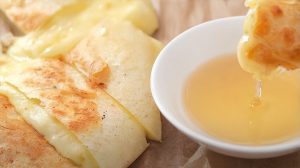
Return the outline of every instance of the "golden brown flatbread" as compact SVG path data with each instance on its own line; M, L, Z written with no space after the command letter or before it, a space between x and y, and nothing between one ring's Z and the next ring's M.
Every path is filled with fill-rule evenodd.
M158 54L163 46L160 42L148 36L129 22L123 21L111 20L105 20L99 23L90 34L85 37L70 53L64 56L66 62L75 66L80 71L84 73L90 80L90 84L95 88L100 87L113 97L135 116L138 121L143 125L147 132L147 137L151 139L161 141L161 126L160 113L153 100L150 89L150 75L153 64Z
M146 33L151 34L158 28L158 21L152 5L148 0L84 0L86 1L77 0L77 2L66 6L51 16L36 30L29 33L22 38L18 38L8 52L9 55L23 57L25 56L35 58L39 57L48 58L57 58L64 54L68 53L71 49L75 47L78 42L88 34L90 30L102 20L106 18L111 18L119 20L127 20L131 22ZM45 10L47 10L45 6Z
M159 112L152 99L149 84L150 73L153 62L162 46L159 42L149 37L145 33L152 34L158 26L157 19L150 0L119 0L85 1L73 0L62 2L60 0L48 1L5 0L0 2L0 6L13 21L26 31L32 31L24 37L18 38L11 51L18 52L8 52L9 57L0 57L0 94L5 95L16 109L17 113L55 148L55 152L59 153L69 159L79 166L91 168L96 167L114 168L119 167L128 167L148 146L144 126L139 120L145 123L147 132L149 137L156 140L161 140L161 125ZM102 20L108 18L113 18L117 20L107 25L108 32L116 35L109 35L106 43L102 39L91 43L92 45L79 45L70 53L71 49L88 34L91 29ZM90 50L98 47L97 42L103 43L103 47L112 47L103 51L109 53L102 57L98 49ZM109 68L114 73L109 80L102 81L102 77ZM113 67L117 60L128 61L119 68ZM98 87L99 82L108 87ZM128 78L124 78L123 73L128 74ZM118 56L119 50L125 50ZM98 78L100 73L100 79L95 80L94 76ZM111 57L112 61L107 58L112 55L116 55ZM117 85L121 81L124 85ZM91 161L90 167L87 162ZM66 58L72 55L69 60ZM74 151L70 147L74 146Z
M299 17L300 13L300 0L248 0L246 4L250 9L245 21L244 30L244 34L240 43L238 54L240 63L243 69L249 72L253 73L257 76L266 75L273 71L279 67L282 67L288 70L296 69L300 67L300 21Z
M13 21L21 30L25 32L29 32L34 30L38 28L46 20L52 15L66 5L74 2L77 0L29 0L31 1L25 0L1 0L0 3L0 9L4 11L11 21Z
M24 60L20 62L9 59L9 61L4 60L1 67L0 74L2 81L11 85L19 92L23 93L30 101L34 101L38 105L70 131L90 152L100 167L110 168L121 167L128 167L148 146L144 129L142 127L130 113L125 110L112 98L103 91L90 88L85 78L77 71L58 59L50 60L37 59L33 60ZM8 87L2 87L3 83L0 87L0 92L4 94L11 100L12 104L19 108L22 104L18 99L19 96L15 95ZM64 145L58 147L57 151L64 151Z
M16 112L14 107L8 100L7 98L0 94L0 160L0 168L10 168L14 167L23 168L46 168L50 167L73 168L77 167L73 163L73 162L61 156L42 136L23 120L21 116Z

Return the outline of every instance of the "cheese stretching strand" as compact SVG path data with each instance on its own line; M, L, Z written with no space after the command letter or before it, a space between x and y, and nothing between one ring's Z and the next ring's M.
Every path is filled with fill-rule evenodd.
M245 21L244 28L244 34L239 45L238 54L239 62L243 69L254 74L258 79L273 72L281 69L292 70L300 67L300 22L299 18L300 4L300 0L247 0L246 4L250 9Z

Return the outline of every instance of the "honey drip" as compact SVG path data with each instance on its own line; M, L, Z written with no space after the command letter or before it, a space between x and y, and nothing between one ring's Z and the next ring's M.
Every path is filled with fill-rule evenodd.
M262 82L261 80L257 80L256 86L255 90L256 88L256 92L254 96L253 100L250 105L251 110L254 112L256 111L257 107L261 105L262 103Z

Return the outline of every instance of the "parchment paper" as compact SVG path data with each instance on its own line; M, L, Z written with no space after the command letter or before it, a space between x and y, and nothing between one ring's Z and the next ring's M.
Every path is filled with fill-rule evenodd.
M143 155L138 158L130 168L300 168L300 152L294 153L280 157L267 159L244 159L231 157L219 154L209 150L204 146L197 145L197 144L182 134L177 130L167 121L163 118L163 141L160 143L155 142L151 142L150 147L145 151Z

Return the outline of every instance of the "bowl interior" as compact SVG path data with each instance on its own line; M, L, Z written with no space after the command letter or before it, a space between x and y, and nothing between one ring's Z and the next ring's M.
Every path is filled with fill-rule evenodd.
M231 54L236 53L238 43L242 34L242 30L244 17L231 17L205 23L192 28L177 37L165 47L156 61L153 68L151 78L151 90L156 103L165 117L177 128L192 138L201 143L203 143L217 150L225 150L220 152L223 153L227 151L244 153L246 158L250 154L255 154L255 157L269 157L268 153L285 152L289 150L297 148L299 145L299 138L278 144L260 146L252 147L254 146L239 145L227 143L214 138L208 135L198 127L187 117L182 99L182 95L183 87L187 78L191 73L192 71L212 58L226 54Z
M209 22L195 27L182 34L169 43L165 49L161 53L154 66L152 75L156 75L152 79L152 85L155 91L156 97L160 97L157 102L163 110L162 111L166 117L171 117L178 122L183 123L188 126L191 130L206 134L205 132L201 132L201 130L191 122L186 115L183 102L182 101L182 92L185 81L192 71L199 67L202 64L215 57L236 52L237 45L242 34L242 20L240 17L226 19L213 22Z

